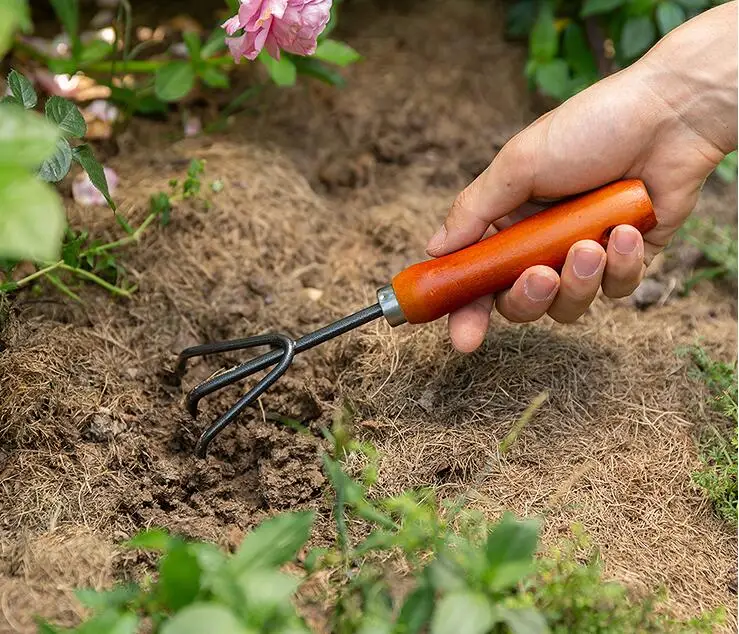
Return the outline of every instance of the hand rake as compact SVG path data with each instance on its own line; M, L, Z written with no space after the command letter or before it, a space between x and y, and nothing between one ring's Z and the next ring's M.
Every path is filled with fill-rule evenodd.
M196 446L196 456L205 458L210 442L287 371L296 355L335 337L382 317L393 327L406 323L419 324L431 322L477 299L509 288L526 269L534 265L545 265L559 271L564 264L569 249L575 242L586 239L597 241L605 247L612 229L621 224L634 226L643 234L654 228L657 222L649 196L643 183L637 180L623 180L561 202L466 248L441 257L412 265L395 276L390 284L377 290L377 303L295 340L283 334L264 334L246 338L199 345L185 349L179 357L175 375L182 377L189 358L268 345L272 350L203 382L190 391L186 399L188 411L197 418L199 402L209 394L272 366L271 370L201 434Z

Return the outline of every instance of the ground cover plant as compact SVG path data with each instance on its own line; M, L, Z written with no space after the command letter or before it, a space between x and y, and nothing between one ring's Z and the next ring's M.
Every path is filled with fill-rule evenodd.
M694 376L706 385L711 395L711 404L724 418L720 426L712 426L704 432L700 441L700 458L703 466L694 476L694 480L703 490L712 503L718 515L734 526L737 524L737 430L739 426L737 415L737 374L736 363L728 364L714 360L701 347L693 347L687 351L695 365Z
M367 461L358 479L353 479L336 458L324 453L323 464L332 489L336 539L334 548L306 548L316 516L310 511L281 513L259 524L230 555L208 543L186 540L154 527L133 537L125 546L156 553L157 571L140 583L132 582L101 591L80 589L76 597L94 613L90 618L74 629L60 629L41 621L39 633L135 633L143 627L164 634L184 634L215 630L222 634L243 634L249 632L311 632L300 610L307 602L303 588L324 571L330 575L328 606L321 616L329 631L345 634L362 632L408 634L427 631L433 634L505 632L533 634L552 632L711 632L722 615L712 614L682 622L664 615L655 609L655 596L633 600L619 584L602 581L597 558L581 528L550 556L537 559L539 519L516 520L509 512L493 524L466 507L464 496L440 504L432 490L407 491L397 496L372 500L368 491L376 478L376 451L366 443L358 443L350 437L351 409L343 408L335 418L333 429L325 432L333 448L333 454L347 458L360 452ZM500 445L504 456L545 396L531 406ZM397 590L385 552L406 567L402 593ZM580 552L589 552L589 561L583 564L575 559ZM364 537L356 539L357 523Z
M527 39L529 52L525 72L531 86L547 96L559 100L564 100L609 74L627 66L647 51L661 37L691 18L726 0L587 0L575 2L548 0L509 0L507 4L506 29L510 37ZM732 151L717 168L717 176L730 182L736 181L737 165L737 153Z
M62 257L49 263L18 262L5 285L0 320L0 631L131 632L149 627L186 633L202 617L236 631L438 632L487 625L487 631L615 632L644 631L735 631L735 538L716 512L729 506L731 471L726 447L703 450L705 469L695 475L694 425L704 424L704 388L688 379L674 347L702 337L716 358L732 359L737 312L721 284L732 277L730 245L720 228L736 219L731 189L712 179L696 215L715 219L697 241L715 274L638 312L628 302L596 305L575 327L495 325L482 352L468 359L451 354L442 324L390 333L380 328L360 331L300 359L279 386L221 440L206 463L192 459L193 443L208 418L230 403L228 395L216 399L196 422L184 414L181 400L189 385L173 385L168 372L176 352L193 343L279 329L301 334L366 303L374 288L411 261L423 257L424 229L438 223L454 194L479 171L507 138L533 116L521 78L526 51L503 42L487 2L418 2L406 9L377 2L342 3L337 29L321 34L348 64L291 53L234 61L217 27L234 14L233 7L207 19L197 39L181 30L163 44L152 36L137 52L135 14L122 3L112 13L113 42L104 58L74 53L70 32L79 34L78 52L93 48L80 11L63 26L61 54L23 35L9 58L17 73L35 82L36 109L44 113L44 70L92 78L126 119L101 141L68 139L69 144L89 143L102 165L119 173L114 205L85 206L70 195L71 173L54 186L68 226L59 239ZM213 134L184 134L183 123L206 93L223 99L203 121ZM329 425L348 397L358 404L351 418L358 441ZM201 361L187 380L206 379L240 358ZM520 416L545 388L549 394L534 418ZM344 75L343 87L303 73ZM112 288L69 271L67 265L97 276ZM87 117L86 98L68 96ZM23 168L44 186L35 163ZM220 73L231 86L208 86ZM161 94L190 85L183 96ZM57 13L77 5L54 2Z

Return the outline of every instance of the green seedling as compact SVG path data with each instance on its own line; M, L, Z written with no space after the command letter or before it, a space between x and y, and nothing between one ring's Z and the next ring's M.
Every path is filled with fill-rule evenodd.
M712 504L718 516L736 527L738 497L737 488L737 454L739 450L737 435L739 420L737 413L737 365L724 363L713 360L702 348L695 346L678 352L690 355L693 365L691 374L693 378L705 384L711 396L711 406L725 418L725 424L721 429L713 426L704 432L699 444L699 457L703 467L693 475L693 480L703 491Z
M704 280L737 280L737 261L738 255L737 240L734 232L727 227L723 227L710 220L694 217L690 217L679 231L681 239L697 248L710 265L702 268L692 275L684 284L682 293L687 294L700 282Z
M0 284L0 294L15 291L44 278L61 292L76 301L83 301L62 278L62 274L96 284L115 296L129 298L138 289L136 285L122 286L125 268L114 253L122 248L140 241L143 235L155 220L159 220L163 227L170 223L173 206L181 200L198 198L201 193L201 176L204 172L205 162L193 158L180 190L176 180L170 182L172 194L160 192L151 196L149 214L139 226L134 229L121 214L116 214L116 220L126 234L123 238L109 242L91 239L87 231L65 230L60 257L57 261L44 263L35 272L16 281L10 281ZM0 261L0 270L8 277L19 262L13 261Z
M369 493L374 478L351 478L338 459L360 456L372 464L377 455L372 446L353 439L350 428L356 411L346 402L335 414L331 430L324 432L334 455L324 455L324 470L331 483L333 514L337 531L336 544L327 548L308 548L315 515L305 511L282 513L258 525L231 555L211 544L187 540L155 527L135 536L125 546L152 552L158 560L156 572L137 583L125 582L103 591L80 590L76 596L93 614L77 628L65 629L41 622L39 631L45 634L121 633L190 634L214 631L224 634L310 632L300 607L310 604L301 589L318 575L329 580L331 600L317 599L328 630L337 634L383 633L390 634L519 634L586 632L619 634L623 632L707 632L724 618L720 610L685 622L660 614L652 597L633 602L623 586L602 579L598 557L581 527L572 526L573 540L538 558L539 520L519 520L507 513L493 524L455 499L439 502L432 490L416 490L373 500ZM392 559L406 571L402 592L396 592L397 580L385 564ZM578 563L586 552L587 564Z

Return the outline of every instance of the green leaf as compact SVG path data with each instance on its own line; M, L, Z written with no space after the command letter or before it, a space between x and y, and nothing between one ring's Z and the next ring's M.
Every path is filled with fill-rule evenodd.
M106 177L103 168L94 155L89 145L85 144L73 148L72 153L73 159L80 164L87 173L91 182L101 193L105 198L112 210L116 211L116 206L110 195Z
M397 544L396 534L380 529L370 533L356 548L354 552L358 557L371 551L379 551L391 549Z
M406 598L401 608L395 625L394 634L417 634L423 627L427 625L433 613L435 596L433 588L429 585L424 583L411 592Z
M487 564L486 579L489 588L496 591L505 589L515 584L530 570L537 547L538 539L538 523L532 520L516 521L511 514L506 513L488 536L485 547L485 552Z
M686 9L693 10L701 10L709 7L711 3L710 0L676 0L678 4L679 4Z
M7 78L8 84L16 100L26 109L31 109L35 107L37 103L37 96L32 84L25 76L12 69Z
M18 100L12 95L6 95L1 98L0 99L0 104L9 104L22 106Z
M577 75L592 81L596 80L598 75L598 68L584 31L582 27L576 23L572 23L564 30L563 44L564 57L572 70Z
M313 56L318 59L341 67L345 67L356 62L361 59L359 53L347 44L335 40L327 39L319 43Z
M40 619L37 622L37 634L61 634L61 630L57 629L48 623Z
M580 13L581 18L585 18L596 15L608 13L622 6L625 2L625 0L585 0Z
M78 34L79 26L79 13L78 0L50 0L57 17L64 27L72 43L72 55L74 59L79 59L80 49L80 42Z
M247 570L266 568L276 568L294 559L298 551L309 538L314 519L314 512L290 512L280 514L263 522L247 535L242 542L231 561L233 568L240 573Z
M639 56L643 53L655 42L657 34L653 21L649 16L639 16L637 17L629 18L624 24L621 35L621 53L625 58L630 60Z
M31 24L29 8L27 0L3 0L0 4L0 60L4 57L12 43L14 35L17 29L27 32L31 29Z
M57 141L60 136L58 129L52 125L36 112L24 110L20 105L6 103L0 106L0 165L13 165L36 169L42 162L56 151Z
M506 11L506 25L505 30L508 35L515 38L525 36L529 34L535 22L537 14L538 0L518 0L520 1L509 4Z
M195 73L191 63L184 61L172 61L158 68L155 75L154 87L156 96L161 100L167 102L175 102L187 95L193 87L195 78Z
M224 30L220 28L216 28L210 35L203 46L201 52L201 57L205 59L209 58L216 53L226 48L225 39L226 34Z
M200 589L201 570L196 556L188 550L187 545L182 542L177 542L168 552L161 561L159 567L159 579L157 584L158 596L164 605L173 610L177 611L194 601Z
M220 634L248 634L248 630L239 621L233 613L224 606L204 603L197 603L189 606L176 614L161 626L160 634L202 634L209 632Z
M555 19L552 4L545 0L541 5L539 11L536 21L530 35L529 48L531 57L540 62L547 62L553 59L557 55L559 39L555 24Z
M340 87L344 86L346 82L344 78L336 71L317 59L306 57L296 57L292 59L298 74L302 75L311 76L329 85Z
M201 56L201 41L200 36L196 33L191 31L187 31L182 34L183 40L186 46L188 52L192 60L200 60Z
M125 543L127 547L132 548L155 551L165 552L173 546L174 540L165 530L157 528L153 528L141 532L137 534Z
M59 259L66 221L63 207L57 194L51 187L23 169L6 165L0 172L0 258L7 259L29 260L38 262L51 261Z
M291 86L295 84L297 75L296 66L286 55L282 55L280 60L275 60L270 56L264 52L257 57L267 70L270 77L274 83L280 86Z
M430 630L431 634L486 634L495 622L492 608L487 597L481 593L473 592L458 592L444 596L437 605L433 617Z
M115 587L109 590L99 591L91 589L77 589L75 592L76 597L84 606L94 610L100 610L104 608L121 608L140 595L140 590L138 586L134 584L128 584Z
M122 613L115 610L107 610L99 614L84 622L74 630L74 634L136 634L138 627L139 620L136 614L128 613Z
M446 592L463 591L467 586L467 581L463 570L460 570L446 555L439 557L430 564L425 570L431 585L437 590Z
M535 608L531 607L517 608L510 608L498 606L495 611L497 620L504 622L508 627L511 634L549 634L550 630L546 621L542 614Z
M737 152L735 151L726 155L717 166L714 173L722 180L728 183L734 183L737 179L738 166L737 159Z
M103 60L113 52L113 45L101 39L94 39L84 46L81 52L80 61L82 63L91 63Z
M299 579L275 570L262 569L264 570L249 570L240 576L239 585L246 600L250 616L256 618L261 623L265 623L272 618L274 614L286 608L290 613L294 611L290 602L299 585Z
M64 132L76 137L83 137L87 131L87 127L83 117L76 106L71 102L61 97L55 95L50 97L47 101L45 107L45 113L47 118L54 123Z
M49 182L57 182L63 179L69 171L72 161L72 151L68 141L63 137L57 140L57 149L55 153L43 162L38 171L38 176L43 180Z
M206 65L199 70L199 75L206 84L215 88L228 88L229 84L229 78L227 74L215 67Z
M556 59L536 67L535 77L537 85L541 92L549 96L562 100L566 99L569 95L569 88L570 82L568 65L563 59Z
M686 15L684 9L677 3L668 1L659 3L656 10L656 20L661 34L665 35L669 32L683 23L686 19Z

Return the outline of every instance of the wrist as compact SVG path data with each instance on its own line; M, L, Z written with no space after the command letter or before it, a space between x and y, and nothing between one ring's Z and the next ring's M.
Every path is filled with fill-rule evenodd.
M737 148L737 0L732 1L709 10L687 22L670 33L634 65L641 69L645 83L671 113L711 145L723 156Z

